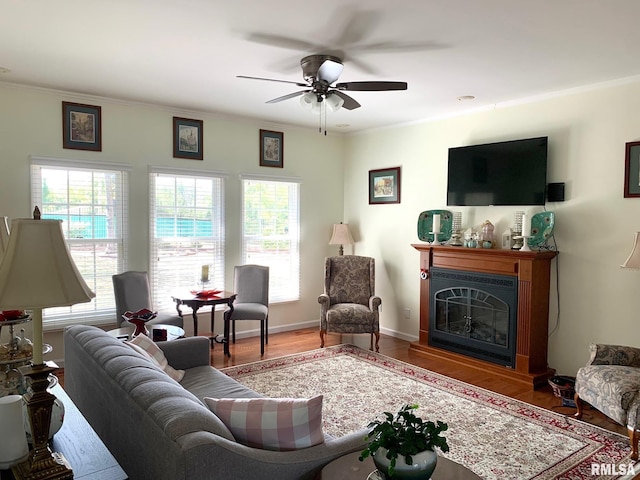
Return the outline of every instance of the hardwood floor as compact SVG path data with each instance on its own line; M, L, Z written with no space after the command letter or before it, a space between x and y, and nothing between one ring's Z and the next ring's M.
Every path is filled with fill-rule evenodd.
M381 334L379 346L381 354L496 392L565 415L573 415L576 409L561 406L561 399L554 396L549 386L533 391L518 383L496 378L489 373L483 374L474 369L466 368L460 365L454 366L435 360L424 358L408 351L409 342ZM229 367L311 350L319 348L319 333L317 328L309 328L289 332L269 334L269 343L265 347L265 354L261 358L259 337L238 339L236 344L230 346L231 358L224 357L222 345L217 344L211 352L211 364L217 368ZM614 422L596 410L587 407L583 416L584 421L626 436L626 428ZM332 346L342 343L341 334L327 334L325 346ZM56 374L64 386L64 371L60 370Z

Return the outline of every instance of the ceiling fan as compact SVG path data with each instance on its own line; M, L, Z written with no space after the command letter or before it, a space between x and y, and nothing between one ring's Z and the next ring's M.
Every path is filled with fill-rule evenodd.
M315 54L303 57L300 62L304 79L306 83L284 80L238 75L237 78L269 81L294 84L305 89L269 100L265 103L276 103L296 97L301 97L301 103L313 109L321 106L323 102L335 111L342 107L348 110L352 110L362 106L354 99L343 91L381 91L404 90L408 88L407 82L387 81L364 81L336 83L343 70L343 63L341 59L333 55Z

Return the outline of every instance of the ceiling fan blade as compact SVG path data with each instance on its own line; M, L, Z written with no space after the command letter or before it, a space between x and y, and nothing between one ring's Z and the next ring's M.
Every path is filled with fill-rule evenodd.
M329 59L328 59L322 63L318 69L317 75L317 79L324 81L330 84L334 83L340 76L343 70L343 64Z
M274 82L293 84L302 87L308 87L309 85L305 83L292 81L283 80L266 78L260 77L247 76L241 75L237 75L236 78L250 79L255 80L269 81Z
M360 107L361 105L354 99L348 95L340 91L336 90L332 90L331 93L336 95L343 99L345 103L341 106L348 110L352 110Z
M317 45L298 39L277 35L262 33L249 33L244 37L248 40L257 43L283 48L302 51L312 51L316 49Z
M378 91L401 90L407 90L408 86L407 82L379 81L363 81L359 82L345 82L336 84L335 88L340 90L361 91Z
M310 92L310 90L306 90L302 91L296 92L279 97L273 99L266 102L267 103L271 104L272 103L279 103L279 102L300 96L308 92Z

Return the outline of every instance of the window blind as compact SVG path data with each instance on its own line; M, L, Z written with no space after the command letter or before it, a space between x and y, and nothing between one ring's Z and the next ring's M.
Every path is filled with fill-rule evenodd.
M92 301L67 307L49 308L44 310L44 327L49 330L80 322L97 325L114 322L115 302L111 276L124 270L127 265L128 215L128 197L129 167L125 165L87 162L41 157L31 157L31 190L32 208L39 206L43 219L60 219L70 252L83 278L96 295Z
M200 283L203 265L207 267L211 281L204 288L217 288L224 289L224 243L225 239L224 224L224 175L205 172L189 172L156 168L150 170L150 210L151 262L150 281L153 294L154 307L158 310L175 309L171 296L174 292L204 287Z
M287 179L271 179L263 177L242 176L242 230L242 258L244 264L257 264L270 266L270 302L274 303L299 300L300 294L300 185L298 181Z

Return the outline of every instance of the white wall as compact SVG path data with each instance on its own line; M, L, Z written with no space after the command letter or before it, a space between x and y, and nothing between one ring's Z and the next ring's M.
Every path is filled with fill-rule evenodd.
M616 343L639 346L640 272L619 269L631 249L635 231L640 231L640 199L623 199L625 142L640 141L640 84L634 83L569 94L544 100L415 125L366 133L348 138L345 184L345 218L357 233L356 253L374 256L377 261L377 292L383 299L381 322L383 330L401 332L416 339L419 328L419 253L409 244L417 242L417 219L421 211L446 207L447 157L449 147L540 136L549 136L549 182L566 182L566 202L550 203L545 206L556 213L555 235L560 253L553 265L550 316L549 365L564 374L572 374L588 360L588 343ZM368 205L368 170L401 166L401 204ZM511 225L513 212L523 207L450 207L454 211L462 211L463 228L478 227L486 218L495 224L498 234ZM411 319L404 319L404 308L411 309Z
M148 233L149 213L148 165L156 165L224 172L228 174L226 182L226 286L232 286L234 265L240 263L241 227L241 192L239 175L248 173L294 177L301 179L301 301L271 306L270 327L275 330L306 322L316 322L319 316L317 297L322 291L323 263L325 255L335 254L335 248L328 245L333 223L343 221L343 138L337 135L321 136L315 130L264 124L195 112L176 111L165 108L127 103L101 98L91 98L51 91L0 84L0 214L13 218L31 216L29 165L29 155L129 164L132 168L130 188L131 221L130 269L149 269ZM102 152L77 151L62 148L62 100L102 106ZM204 162L172 158L172 116L204 120ZM259 166L259 128L284 132L284 169L278 169ZM45 341L53 344L55 351L46 359L62 359L62 345L59 332L46 332ZM239 322L238 331L259 329L258 322ZM192 331L192 322L186 319L187 334ZM7 341L7 333L2 331L2 342Z

